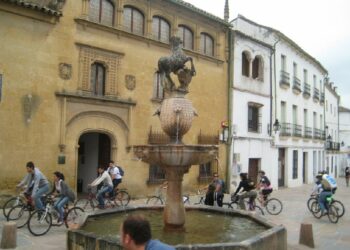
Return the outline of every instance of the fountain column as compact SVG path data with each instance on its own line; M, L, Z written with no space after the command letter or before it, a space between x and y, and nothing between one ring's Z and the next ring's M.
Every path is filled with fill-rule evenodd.
M185 221L185 210L183 202L182 187L182 183L184 174L188 172L190 166L171 166L164 168L167 181L168 181L167 196L167 200L163 216L165 227L168 229L175 228L173 229L183 228Z

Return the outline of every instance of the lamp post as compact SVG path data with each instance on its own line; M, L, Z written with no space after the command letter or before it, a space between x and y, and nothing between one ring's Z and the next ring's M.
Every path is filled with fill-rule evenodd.
M279 119L276 119L273 125L273 131L276 133L280 130L281 126L278 120Z

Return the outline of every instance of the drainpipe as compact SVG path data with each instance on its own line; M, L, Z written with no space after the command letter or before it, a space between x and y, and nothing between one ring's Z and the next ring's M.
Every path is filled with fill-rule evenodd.
M228 71L227 69L228 75L228 109L229 125L229 129L227 153L227 165L226 186L227 192L230 192L232 173L233 154L234 150L233 131L233 90L234 74L233 76L234 71L233 67L234 65L233 61L234 57L234 34L233 30L229 27L228 34L228 46L229 50L228 65Z
M279 39L274 43L273 47L274 63L274 93L275 109L274 111L275 119L277 119L277 97L276 88L277 90L276 83L276 78L277 80L276 71L276 46L279 41L280 43L280 39ZM271 115L272 117L272 113L271 111ZM271 102L272 104L272 99ZM272 93L272 90L271 91ZM271 106L272 108L272 105Z

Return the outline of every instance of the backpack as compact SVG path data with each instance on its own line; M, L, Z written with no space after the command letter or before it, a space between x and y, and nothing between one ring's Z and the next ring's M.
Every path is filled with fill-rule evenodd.
M271 184L270 180L265 176L263 177L262 178L263 182L261 183L265 183L265 184L268 188Z
M124 170L121 168L123 167L117 166L120 174L122 176L124 176Z

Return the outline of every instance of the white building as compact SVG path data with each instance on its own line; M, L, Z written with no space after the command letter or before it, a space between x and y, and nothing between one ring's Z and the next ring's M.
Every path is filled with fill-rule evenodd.
M254 59L259 52L264 60L263 72L267 75L267 82L271 76L272 87L264 86L265 82L258 85L255 79L245 79L243 75L234 80L235 86L246 87L240 91L234 90L234 102L238 107L232 107L238 113L233 115L238 121L232 120L236 127L236 137L240 134L248 138L252 134L240 128L245 126L246 109L243 109L248 99L260 97L255 103L269 104L267 96L272 96L272 112L262 109L262 126L265 117L271 113L271 118L267 119L266 128L262 127L263 133L265 133L270 124L280 125L277 133L272 133L273 137L272 146L265 148L263 152L270 159L258 166L266 171L275 187L287 186L291 187L312 182L315 173L320 169L324 169L324 103L323 80L327 74L327 70L316 60L289 38L280 32L272 28L260 25L242 16L238 16L232 23L235 31L246 35L246 45L239 42L234 41L235 55L234 76L242 75L242 54L246 49L250 54L247 61ZM256 136L252 139L245 138L239 142L243 149L237 149L236 143L233 150L250 151L245 153L240 153L240 161L246 169L250 162L241 156L247 157L261 145L270 145L266 133L258 137L265 138L259 144L247 143L247 141L255 142ZM268 55L269 47L272 48L272 53ZM254 145L253 149L249 149L249 145ZM254 96L251 92L260 94ZM273 92L267 94L269 89ZM255 42L254 46L251 41Z
M339 176L344 176L345 174L345 167L349 166L350 168L350 109L341 106L340 105L338 114L339 116L339 139L340 145L339 166Z
M233 166L234 182L239 182L238 175L241 172L247 172L251 179L257 181L258 170L263 169L271 169L277 166L277 150L271 149L270 123L271 125L271 87L272 83L271 74L271 62L272 46L255 39L237 30L233 32L233 70L232 103L233 139L232 144L234 156L233 159ZM275 180L274 171L267 171L273 185L277 184L272 181ZM233 23L235 27L236 19Z
M326 80L325 85L325 96L326 100L325 107L325 111L326 145L326 159L325 166L326 170L333 176L338 177L340 143L339 142L339 117L338 110L340 98L336 91L336 88L333 83L329 83Z

